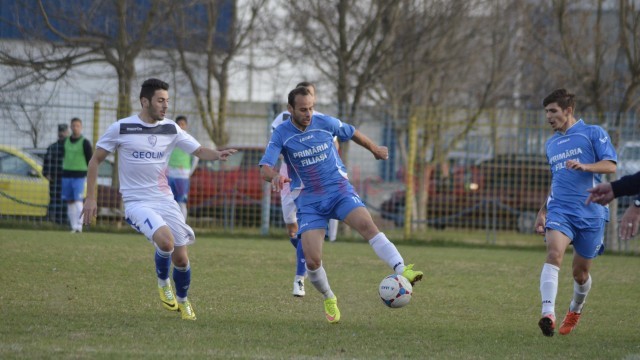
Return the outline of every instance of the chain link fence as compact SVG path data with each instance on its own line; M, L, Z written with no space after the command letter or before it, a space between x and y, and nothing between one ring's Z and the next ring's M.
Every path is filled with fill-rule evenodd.
M354 144L341 146L341 154L347 163L350 179L382 230L414 238L427 237L436 238L448 231L482 237L492 244L498 236L517 237L532 233L536 215L548 192L551 175L544 154L544 142L552 134L542 111L450 109L418 109L399 115L384 107L364 107L355 120L345 119L379 144L390 148L389 161L376 161L368 151ZM63 94L43 104L17 100L0 102L4 126L0 138L0 221L15 226L30 227L37 226L68 227L65 205L59 198L59 175L54 170L46 178L43 172L44 158L48 148L57 141L58 124L68 124L71 118L77 117L83 120L83 134L94 146L98 138L117 117L115 100L107 98L94 99L75 94ZM219 148L232 147L240 151L227 162L199 161L191 177L188 201L188 223L197 228L224 231L284 232L279 194L271 193L260 178L257 165L270 135L270 123L284 106L270 103L230 103L226 128L230 141ZM598 118L617 144L619 161L617 176L640 171L640 145L637 120L633 114L616 121L614 115L577 114L589 123ZM113 178L117 171L117 158L111 155L98 170L98 226L124 227L122 202ZM611 204L612 218L606 238L609 249L627 253L640 253L638 240L622 242L615 236L616 222L631 201L623 197ZM174 104L168 117L188 116L190 133L205 146L214 146L194 107L185 100ZM318 106L318 110L327 114L336 113L332 106Z

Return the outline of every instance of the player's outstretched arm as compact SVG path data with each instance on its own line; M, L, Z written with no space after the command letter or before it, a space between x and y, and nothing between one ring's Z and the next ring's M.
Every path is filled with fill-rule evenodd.
M588 197L585 202L585 206L593 202L601 205L605 205L612 201L615 197L612 187L610 183L601 183L592 188L586 190L590 193Z
M205 160L210 160L214 161L217 160L222 161L226 161L228 157L232 155L238 151L235 149L228 149L219 151L201 146L192 153L192 154L200 159Z
M88 164L86 197L82 211L83 224L87 225L91 224L91 222L97 215L97 206L96 193L97 175L99 166L106 158L109 154L109 152L99 147L97 147Z
M358 130L355 130L355 132L351 139L359 145L365 148L371 152L374 156L376 160L388 160L388 148L384 146L379 146L376 144L369 138Z

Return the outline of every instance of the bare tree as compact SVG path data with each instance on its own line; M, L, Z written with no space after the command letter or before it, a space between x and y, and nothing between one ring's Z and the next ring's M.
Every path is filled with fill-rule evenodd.
M267 0L252 0L244 7L239 7L237 2L233 2L232 16L228 30L221 33L218 24L221 0L198 0L176 4L171 17L171 24L175 33L175 51L169 50L170 58L185 76L194 95L194 99L203 125L211 139L219 146L227 144L229 137L226 129L229 83L232 67L239 53L248 48L256 38L254 31L258 17ZM204 15L200 18L193 19L194 9L200 9Z
M64 78L72 69L89 64L105 63L111 66L117 75L118 87L118 118L128 116L131 112L131 84L136 75L135 60L145 48L149 47L152 31L160 25L165 10L158 6L146 6L135 0L118 0L100 1L74 6L69 5L58 8L39 0L33 8L34 1L19 0L14 3L15 14L29 14L28 19L21 19L16 15L17 21L12 24L20 29L24 37L25 45L18 49L7 44L0 49L0 64L24 71L16 71L14 77L5 81L3 86L19 86L35 82L55 81Z
M48 108L52 98L57 94L56 88L51 91L40 91L40 86L32 86L28 88L17 89L11 92L5 92L0 107L2 110L3 118L8 120L10 124L12 124L16 131L29 137L32 147L36 148L40 147L41 138L44 133L48 132L45 112L42 110ZM46 99L41 97L40 94L47 94Z

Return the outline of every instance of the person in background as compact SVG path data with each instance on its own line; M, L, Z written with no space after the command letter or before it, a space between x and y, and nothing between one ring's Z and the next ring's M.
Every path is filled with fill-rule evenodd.
M64 143L69 134L68 124L59 124L57 130L57 141L53 143L48 147L44 157L43 168L43 175L49 180L49 191L50 201L48 206L47 215L49 220L58 224L63 224L67 222L67 207L65 202L61 199L62 185L62 174L63 170L62 166L64 155Z
M576 327L580 319L587 296L591 290L592 280L590 270L594 259L605 251L603 243L605 224L609 219L608 209L598 204L585 204L588 194L586 190L601 182L601 175L616 172L617 155L607 132L600 126L586 124L582 119L578 120L574 117L575 107L575 96L564 89L557 89L542 100L547 121L555 132L546 142L545 149L552 176L551 188L548 197L538 213L534 227L537 233L545 236L547 255L540 276L541 312L542 316L537 323L543 335L549 337L554 335L556 326L555 307L560 267L567 247L573 244L573 297L559 331L561 335L567 335Z
M71 135L65 139L64 148L62 183L62 200L66 201L67 205L67 214L70 224L72 233L78 233L82 232L82 221L80 218L82 211L88 165L89 161L92 156L92 146L89 140L83 137L82 132L82 120L76 117L70 121Z
M188 214L187 203L188 196L190 185L190 178L198 163L198 158L187 153L180 148L176 147L172 152L169 160L167 176L169 185L174 196L175 201L179 204L181 211L186 219ZM188 122L186 116L180 115L176 117L175 123L186 132L188 127Z

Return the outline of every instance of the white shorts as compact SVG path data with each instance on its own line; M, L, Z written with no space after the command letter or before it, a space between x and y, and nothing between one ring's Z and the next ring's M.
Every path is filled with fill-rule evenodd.
M153 243L153 234L162 226L167 225L174 237L174 246L182 246L189 245L195 242L195 234L191 227L186 224L185 219L177 202L172 199L163 199L151 201L132 201L124 203L126 221L136 230L146 236L149 241Z
M296 215L297 209L292 196L290 189L290 183L285 183L281 191L281 202L283 217L285 224L293 224L297 222L297 217ZM283 162L280 168L280 175L283 177L288 178L287 165Z

